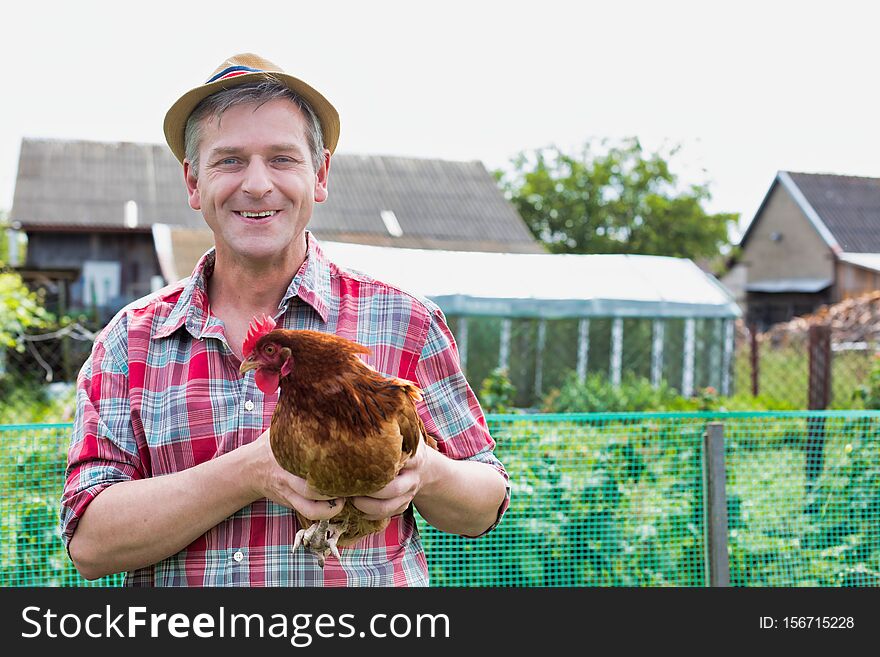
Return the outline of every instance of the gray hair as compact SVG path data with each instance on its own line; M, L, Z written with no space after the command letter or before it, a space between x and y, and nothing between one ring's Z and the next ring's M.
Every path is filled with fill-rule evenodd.
M269 79L261 82L237 86L220 91L202 100L188 117L185 129L185 156L189 160L192 173L196 179L199 174L199 147L202 135L202 129L205 118L219 118L228 110L234 106L242 104L253 104L258 107L270 101L278 99L287 99L297 105L306 118L306 132L315 172L323 163L324 144L320 122L310 105L299 95L277 80Z

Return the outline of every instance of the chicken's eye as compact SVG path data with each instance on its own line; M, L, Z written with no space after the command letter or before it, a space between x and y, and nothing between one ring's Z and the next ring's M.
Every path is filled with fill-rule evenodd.
M270 345L264 348L264 350L266 354L270 355L274 354L275 350L275 346Z

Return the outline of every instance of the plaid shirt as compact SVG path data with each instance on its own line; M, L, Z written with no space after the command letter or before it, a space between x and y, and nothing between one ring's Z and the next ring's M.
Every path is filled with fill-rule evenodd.
M77 407L61 509L62 537L68 545L85 508L97 494L114 483L179 472L253 441L268 427L279 394L265 395L256 387L252 371L241 377L238 360L225 341L223 323L209 312L206 281L213 271L214 253L210 250L199 262L191 277L123 309L102 331L77 381ZM383 374L415 381L425 393L418 409L428 431L439 438L439 449L451 459L483 461L508 476L493 452L494 445L478 402L460 370L456 345L438 306L358 273L343 270L326 259L313 236L308 235L308 255L280 303L276 319L280 327L334 333L368 346L373 353L363 359ZM291 552L292 540L299 528L293 512L264 498L245 507L204 534L180 552L156 564L126 574L127 586L261 586L427 586L428 568L411 506L404 514L392 518L387 529L341 551L342 562L329 558L322 572L314 556L302 549ZM496 524L509 503L509 488Z

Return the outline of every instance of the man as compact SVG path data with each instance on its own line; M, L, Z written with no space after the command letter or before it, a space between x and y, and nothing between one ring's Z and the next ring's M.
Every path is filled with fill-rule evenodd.
M495 456L479 405L460 371L453 339L438 307L381 283L347 272L327 261L307 227L315 203L327 199L331 157L340 132L337 112L319 92L258 56L247 54L225 60L206 83L184 94L166 114L164 134L182 165L191 208L201 211L215 238L215 247L202 258L191 277L123 309L101 333L78 381L77 410L62 505L62 533L75 566L88 579L126 570L128 585L427 585L427 565L414 522L411 502L432 525L444 531L476 537L495 526L508 505L507 475ZM394 481L371 497L352 500L359 509L376 518L392 517L388 530L342 550L342 561L329 559L323 571L309 552L289 549L297 530L294 509L313 519L330 519L343 508L279 467L269 447L267 428L278 397L259 392L250 373L240 376L241 348L250 319L263 313L275 317L280 327L334 332L372 347L371 364L385 374L415 380L426 394L419 410L428 431L440 438L440 451L420 449Z

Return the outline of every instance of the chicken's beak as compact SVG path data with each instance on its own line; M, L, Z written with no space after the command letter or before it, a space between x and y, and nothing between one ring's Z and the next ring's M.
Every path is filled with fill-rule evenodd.
M244 374L249 371L257 369L260 367L259 363L251 359L247 359L243 361L240 367L240 373Z

